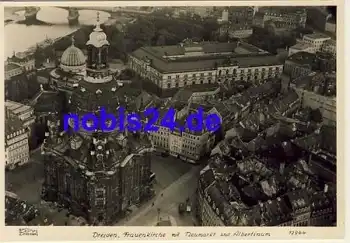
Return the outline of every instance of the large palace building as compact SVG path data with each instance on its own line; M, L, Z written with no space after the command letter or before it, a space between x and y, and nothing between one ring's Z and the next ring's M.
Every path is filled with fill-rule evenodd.
M130 68L143 78L147 80L163 93L171 93L170 90L176 90L181 87L198 84L202 84L228 82L234 82L240 80L250 81L256 83L260 82L269 78L278 77L282 74L283 64L278 60L276 56L269 53L249 44L241 42L225 43L208 42L196 43L190 41L186 41L176 46L162 46L142 47L133 52L129 57L130 61Z
M52 112L48 122L49 131L46 135L46 139L42 147L42 152L45 157L45 180L42 193L44 200L55 201L67 208L75 215L85 217L90 224L96 225L100 224L110 225L123 215L130 206L137 204L148 198L152 192L150 181L150 155L153 148L146 135L140 134L115 131L103 132L97 129L91 133L83 129L74 133L73 130L65 131L60 130L63 115L58 112ZM118 92L118 84L113 79L108 63L108 49L109 43L106 35L101 28L98 20L96 26L91 34L87 43L87 59L85 64L85 58L81 51L72 44L64 53L61 59L61 65L51 74L57 76L52 81L52 86L63 92L60 87L68 87L67 112L82 114L89 112L97 114L101 106L111 112L121 105L123 99ZM74 128L74 120L69 120L69 125ZM69 80L68 76L69 72L73 78Z

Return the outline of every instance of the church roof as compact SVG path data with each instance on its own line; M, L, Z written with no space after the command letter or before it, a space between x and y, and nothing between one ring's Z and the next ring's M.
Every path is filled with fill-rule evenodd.
M109 45L109 43L107 39L107 36L103 31L100 26L99 15L98 11L97 14L97 22L96 26L91 34L90 34L88 42L87 41L86 45L92 45L96 47L97 48L99 48L106 45Z
M78 48L74 45L74 38L72 41L72 45L65 50L62 55L60 60L61 64L62 65L70 67L84 66L85 64L86 59L84 53Z

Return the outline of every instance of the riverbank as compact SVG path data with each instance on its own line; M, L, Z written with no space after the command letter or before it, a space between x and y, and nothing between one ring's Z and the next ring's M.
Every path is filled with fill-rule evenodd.
M54 24L46 23L46 22L35 19L31 19L33 20L20 20L15 22L18 24L24 24L29 26L32 25L40 25L47 26L51 26Z
M5 7L4 10L4 21L5 25L8 24L22 20L24 20L24 16L22 17L17 14L18 11L24 11L25 8L23 7Z
M23 7L6 7L4 11L5 17L4 19L5 25L13 23L22 24L29 25L27 26L33 25L52 26L52 24L48 23L45 22L37 19L27 20L24 17L17 14L20 11L25 11L25 8Z

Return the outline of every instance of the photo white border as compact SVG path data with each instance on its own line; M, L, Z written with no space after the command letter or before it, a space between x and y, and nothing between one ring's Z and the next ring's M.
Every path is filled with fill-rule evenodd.
M350 121L350 115L345 112L345 99L349 99L345 95L345 86L349 86L344 77L344 66L345 40L344 42L345 23L350 23L344 20L345 5L343 0L329 0L309 1L296 0L292 1L188 1L184 2L168 1L124 1L112 2L98 1L99 6L203 6L289 6L334 5L338 6L337 17L337 134L337 161L342 161L337 166L337 227L145 227L121 227L113 226L99 227L77 226L44 226L24 227L38 230L39 236L19 236L18 232L21 226L5 226L4 220L1 223L0 238L1 241L81 241L114 240L122 241L127 240L169 240L173 241L178 240L264 240L304 240L322 242L326 239L343 239L345 234L345 212L349 213L345 208L345 171L345 167L348 160L345 159L345 130L345 121ZM26 2L0 2L0 18L4 19L4 6L96 6L96 2L90 1L86 2L82 1L70 2L71 1L49 2ZM208 232L216 232L216 234L241 231L242 232L266 232L270 233L270 237L221 237L192 238L186 237L184 232L193 232L191 233L199 232L203 233ZM93 232L105 233L122 232L134 232L135 233L148 232L159 232L166 233L168 237L162 238L123 238L120 233L121 238L93 238ZM4 183L5 179L5 170L0 171L0 191L4 194L5 187ZM291 230L300 230L308 233L302 236L291 236L287 233ZM0 65L0 76L4 82L4 65ZM0 89L1 102L4 102L4 84ZM4 53L4 39L1 39L0 53ZM0 124L0 131L4 134L4 120ZM0 147L4 148L4 136L0 138ZM180 232L180 237L173 238L170 234ZM0 32L4 37L4 25L1 25ZM4 110L3 107L0 112L2 120L4 117ZM4 207L4 200L0 200L0 206ZM4 211L0 210L1 214L1 218L4 218ZM1 150L2 161L4 161L4 154ZM350 54L347 47L346 46L347 54ZM338 240L332 240L332 242L338 242ZM5 58L3 54L0 58ZM348 16L346 20L350 20ZM346 55L347 60L349 55Z

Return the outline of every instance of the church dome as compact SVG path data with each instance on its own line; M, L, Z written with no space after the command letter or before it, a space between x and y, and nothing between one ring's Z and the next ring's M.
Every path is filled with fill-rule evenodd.
M63 53L61 57L60 64L61 69L68 72L79 72L84 71L86 59L84 54L80 49L75 46L74 45L74 39L72 39L72 45L66 49Z

